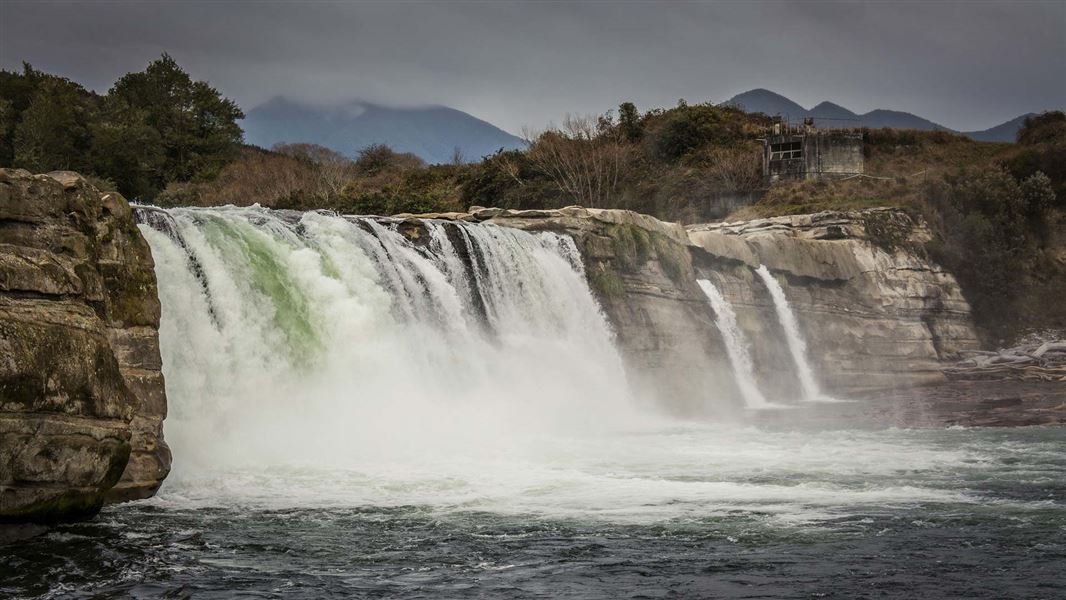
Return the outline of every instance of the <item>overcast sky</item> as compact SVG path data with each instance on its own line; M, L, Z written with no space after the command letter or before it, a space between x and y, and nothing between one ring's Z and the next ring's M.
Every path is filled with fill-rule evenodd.
M197 79L205 79L247 110L277 94L322 105L356 98L390 104L441 104L461 109L516 133L524 126L540 127L569 113L599 113L630 99L643 109L687 102L721 101L756 86L777 91L808 107L826 98L861 113L876 108L905 110L960 130L982 129L1026 112L1066 107L1066 2L763 2L415 3L295 2L126 2L122 1L34 2L0 0L0 67L15 68L24 60L43 70L61 74L103 93L124 72L139 70L165 50Z

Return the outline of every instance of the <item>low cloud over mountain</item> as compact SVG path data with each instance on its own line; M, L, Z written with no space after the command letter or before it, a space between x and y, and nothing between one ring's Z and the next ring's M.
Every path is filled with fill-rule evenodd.
M325 108L301 104L282 97L277 97L248 112L243 124L247 142L267 148L277 143L309 142L325 146L349 156L355 156L360 149L372 144L385 144L397 151L413 153L429 163L451 162L457 147L466 161L475 161L500 149L520 148L524 145L522 140L491 124L458 110L441 106L407 108L391 107L358 101Z

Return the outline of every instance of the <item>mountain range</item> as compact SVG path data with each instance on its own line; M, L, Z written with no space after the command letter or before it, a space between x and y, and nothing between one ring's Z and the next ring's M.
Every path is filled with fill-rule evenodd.
M457 148L466 161L476 161L502 148L509 149L525 147L521 139L491 124L458 110L441 106L412 107L391 107L360 101L324 108L304 104L282 97L275 98L249 111L242 125L247 143L269 148L277 143L309 142L328 147L350 157L355 157L361 149L372 144L385 144L399 152L411 152L431 164L452 162Z
M880 109L860 114L832 102L824 101L809 109L802 106L786 97L766 89L754 89L735 96L726 102L736 105L749 112L760 112L770 115L779 115L787 117L791 122L799 122L805 117L813 117L817 126L820 119L823 125L828 125L839 119L864 127L955 131L934 122L908 112ZM1002 142L1014 142L1017 132L1030 114L1022 115L1001 124L979 131L956 132L979 141Z
M462 111L444 106L392 107L357 100L330 107L313 106L279 96L249 111L243 123L246 142L267 148L279 143L309 142L328 147L350 157L355 157L361 149L372 144L385 144L399 152L411 152L431 164L452 162L457 148L465 161L476 161L501 149L524 148L523 140L489 123ZM737 95L727 101L748 111L783 116L796 123L809 116L826 126L838 119L863 127L954 131L935 122L908 112L880 109L860 114L832 102L824 101L809 109L780 94L764 89L755 89ZM956 132L979 141L1013 142L1027 115L1023 115L981 131Z

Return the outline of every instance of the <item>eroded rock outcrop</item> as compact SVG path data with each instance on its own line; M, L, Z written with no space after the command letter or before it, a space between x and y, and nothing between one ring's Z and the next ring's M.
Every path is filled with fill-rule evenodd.
M0 518L7 521L68 519L93 513L105 501L151 496L169 470L170 454L160 431L166 408L157 337L159 309L152 259L147 245L133 221L129 205L118 193L101 193L72 172L35 175L16 169L0 169Z

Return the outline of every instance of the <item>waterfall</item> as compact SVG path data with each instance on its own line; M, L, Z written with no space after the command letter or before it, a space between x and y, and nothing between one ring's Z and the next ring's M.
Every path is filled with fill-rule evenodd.
M805 401L817 401L823 399L806 354L806 344L800 331L795 315L790 306L782 288L778 282L764 265L760 265L756 271L763 281L771 295L777 315L786 335L786 341L794 362L797 374L800 381Z
M135 208L141 229L153 250L162 308L160 341L170 409L166 433L179 462L199 460L202 464L341 463L353 455L437 452L450 444L487 444L516 434L607 427L626 418L630 404L625 375L607 322L589 289L576 245L569 236L466 223L427 220L416 236L404 236L394 220L272 210L255 208Z
M707 279L698 279L698 284L706 296L716 316L716 325L722 336L732 368L735 380L748 408L760 409L773 407L760 392L755 379L753 367L748 348L748 342L744 333L738 325L735 313L731 305L714 285Z

